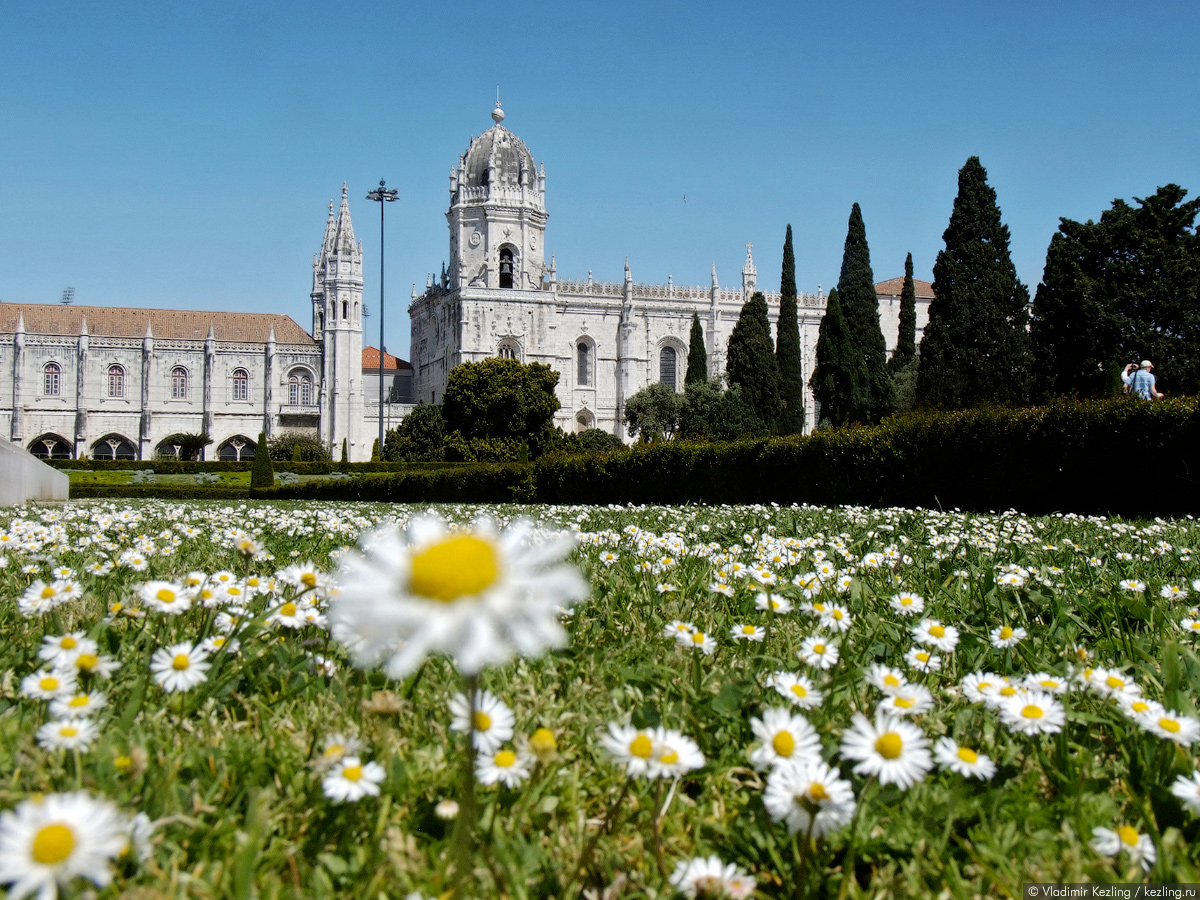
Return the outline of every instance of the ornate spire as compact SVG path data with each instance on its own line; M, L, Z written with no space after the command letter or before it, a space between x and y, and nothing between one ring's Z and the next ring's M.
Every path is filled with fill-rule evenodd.
M747 243L747 258L743 270L743 275L758 275L752 257L752 243Z
M334 254L346 253L352 255L358 247L351 220L347 194L347 185L343 181L341 202L334 227L333 243L331 249Z
M711 275L711 282L713 288L718 287L718 279L717 272L714 259L712 264Z
M23 316L23 310L19 310L18 315L18 321L16 331L16 333L24 334L26 330L24 321Z
M80 336L89 336L86 314L82 319L81 323Z

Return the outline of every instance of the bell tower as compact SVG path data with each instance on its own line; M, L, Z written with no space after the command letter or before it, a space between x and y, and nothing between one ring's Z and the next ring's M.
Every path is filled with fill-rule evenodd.
M344 182L340 206L335 218L331 201L321 249L314 257L313 290L311 296L313 307L313 337L323 345L323 366L319 379L320 434L335 460L340 457L342 441L346 441L351 461L369 459L369 447L363 446L362 331L363 255L361 242L355 238ZM291 375L283 371L283 377L286 383Z

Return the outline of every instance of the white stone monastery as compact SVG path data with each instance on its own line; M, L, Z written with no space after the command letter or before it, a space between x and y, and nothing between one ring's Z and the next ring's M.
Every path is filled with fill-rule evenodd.
M545 165L539 167L523 141L501 124L504 114L498 103L492 115L495 125L473 140L450 172L449 265L439 282L429 279L424 294L414 295L410 308L414 400L421 403L440 403L450 372L457 364L499 356L546 364L559 372L557 425L569 432L596 427L625 438L622 409L627 398L656 381L683 390L692 318L697 314L704 332L710 378L724 373L724 351L743 304L760 286L749 244L739 286L721 288L714 264L709 285L635 284L626 258L623 281L558 280L555 256L545 261L547 211ZM811 376L820 322L827 297L819 290L798 296L807 429L814 427L815 404L807 384ZM889 353L896 347L902 278L878 284L882 326ZM917 282L917 333L920 340L933 294L927 283ZM774 332L780 293L764 290Z
M321 247L314 257L310 332L284 314L0 303L0 433L42 458L146 459L179 454L171 435L203 432L214 438L207 459L251 459L260 431L270 438L290 430L317 434L337 459L344 441L352 461L369 460L379 423L379 350L363 346L363 248L355 237L345 185L339 209L331 203ZM634 284L627 259L621 282L558 280L554 255L545 263L546 177L521 139L500 124L505 115L497 103L493 126L472 141L450 173L449 269L411 301L411 390L409 364L385 353L385 428L397 425L414 403L440 403L453 366L496 356L547 364L559 372L557 425L570 432L597 427L626 438L621 419L626 398L657 380L683 390L692 314L698 315L704 331L710 377L723 373L725 347L742 305L759 286L749 244L739 287L722 288L713 267L709 286ZM820 289L797 298L805 383L810 379L825 294ZM889 352L896 346L901 278L877 284L882 325ZM917 340L927 322L931 286L917 281ZM764 290L774 325L780 294ZM806 388L805 410L810 430L814 423L814 401Z

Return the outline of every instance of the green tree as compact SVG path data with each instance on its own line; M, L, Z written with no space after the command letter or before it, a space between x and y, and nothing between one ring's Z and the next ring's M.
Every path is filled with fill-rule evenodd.
M268 488L274 485L274 473L265 432L260 432L252 465L250 489Z
M991 403L1019 404L1027 402L1033 367L1028 325L1028 289L1019 281L1009 253L1009 230L1003 224L994 189L987 184L986 171L977 157L970 157L958 174L958 191L948 227L944 233L945 248L939 252L934 267L933 297L920 351L916 399L924 407L962 408Z
M763 421L774 429L778 421L781 409L779 369L770 332L767 304L762 292L756 292L744 304L728 341L726 371L728 383L740 386L742 395Z
M272 460L279 461L293 460L296 449L299 448L301 461L330 461L331 457L328 449L320 439L316 432L287 432L268 442L266 449Z
M893 374L905 368L916 358L916 304L912 257L910 252L905 259L905 275L902 289L899 316L897 346L888 364Z
M661 383L655 383L636 392L626 401L623 418L630 437L639 437L642 443L670 440L678 429L681 404L681 396L669 386Z
M690 332L685 385L700 382L704 382L708 380L707 356L703 331L697 314L694 313Z
M167 445L179 445L178 458L182 460L197 460L201 458L204 448L213 443L213 438L206 433L172 433L160 443Z
M407 414L396 428L389 430L385 436L383 455L384 461L428 462L442 460L445 429L441 408L434 405L421 404L415 407Z
M381 448L379 439L378 437L373 440L371 459L372 462L377 462L381 460Z
M676 437L694 440L731 441L744 437L768 434L769 429L743 397L739 387L735 385L725 389L718 378L703 382L686 385L679 413L679 425Z
M778 434L797 434L802 432L804 425L804 387L802 367L794 257L791 227L788 223L785 238L781 277L781 294L776 333L776 358L780 376L780 398L782 407L779 421Z
M295 443L293 447L291 458L292 462L302 462L302 449L299 443Z
M829 295L826 308L819 330L814 371L810 383L819 409L820 425L838 426L851 422L863 422L868 418L870 411L868 374L861 353L854 347L848 325L843 315L838 290L832 289Z
M344 438L341 445L341 450L340 463L344 465L349 463L348 453L347 439Z
M854 348L861 354L868 376L868 419L876 423L892 411L893 402L891 381L887 371L886 343L881 330L877 297L863 218L858 204L854 203L851 210L837 289L844 317Z
M1117 374L1125 364L1149 358L1157 364L1155 374L1169 381L1174 393L1200 394L1200 242L1195 225L1200 199L1185 202L1186 190L1170 183L1148 198L1134 198L1137 207L1116 199L1096 222L1081 223L1063 218L1049 245L1044 275L1035 297L1031 334L1034 358L1045 364L1038 369L1037 400L1057 395L1102 396L1121 386Z
M447 434L458 432L467 441L476 438L513 439L528 444L531 455L536 456L551 442L552 420L560 405L554 390L560 375L548 366L538 363L523 364L511 359L492 358L472 363L464 363L451 370L443 401L442 412Z

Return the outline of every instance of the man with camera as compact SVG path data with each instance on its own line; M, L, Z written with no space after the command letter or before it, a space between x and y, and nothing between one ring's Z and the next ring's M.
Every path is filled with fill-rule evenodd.
M1126 366L1121 374L1121 379L1131 393L1143 399L1150 400L1159 400L1165 396L1156 390L1156 379L1150 370L1154 367L1150 360L1144 360L1139 364L1131 363Z

